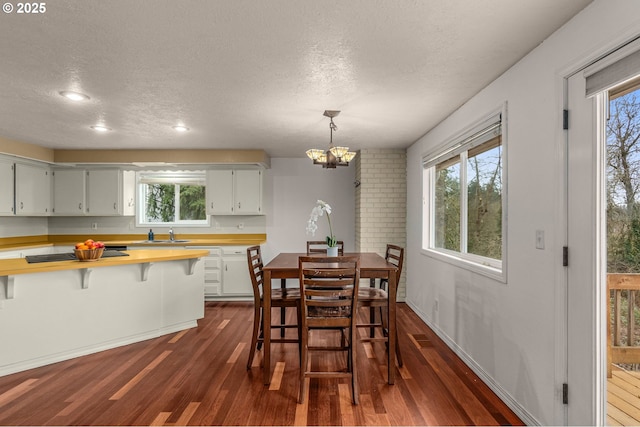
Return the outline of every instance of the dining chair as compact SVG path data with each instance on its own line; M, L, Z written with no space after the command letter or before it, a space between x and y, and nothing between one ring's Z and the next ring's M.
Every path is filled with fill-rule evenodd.
M247 247L247 257L249 270L253 289L254 301L254 313L252 337L247 366L248 371L251 367L256 351L260 350L264 341L263 336L264 313L263 286L265 286L263 279L263 264L260 246ZM296 288L274 289L271 290L271 307L285 309L290 307L296 309L297 324L289 324L285 323L284 319L278 324L271 324L272 329L280 328L283 332L280 338L271 338L272 343L300 343L300 289ZM296 328L298 332L297 339L289 338L285 338L284 329Z
M326 254L327 252L327 241L307 241L307 254L321 253ZM338 255L342 256L344 253L344 241L337 241Z
M356 369L356 323L355 323L360 275L360 262L358 257L299 257L299 275L301 298L300 382L298 401L303 404L306 394L306 378L351 378L352 398L354 404L358 404L358 387ZM309 351L327 351L346 352L346 367L340 370L338 366L329 366L326 371L312 370L316 366L309 363ZM330 340L320 340L318 334L326 335L330 329L335 333L336 328L340 333L340 345L335 344ZM321 361L335 363L337 358L325 358ZM314 345L310 345L310 333L313 329L313 341Z
M359 307L369 307L369 323L358 322L357 328L369 328L370 333L368 338L360 338L364 342L372 342L381 341L386 342L388 347L388 295L387 291L388 279L380 279L378 288L376 285L376 279L370 279L370 287L360 287L359 291L358 302ZM403 266L404 248L396 245L387 244L385 257L386 261L397 267L396 282L396 286L399 282ZM402 367L403 363L399 343L399 336L397 332L397 321L396 323L396 341L395 348L398 365ZM382 336L376 337L375 332L377 327L381 329ZM379 313L380 319L376 320L376 312Z

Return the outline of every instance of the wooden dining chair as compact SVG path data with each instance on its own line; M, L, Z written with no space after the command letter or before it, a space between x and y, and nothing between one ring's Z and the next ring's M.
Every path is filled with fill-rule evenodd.
M358 387L356 369L356 323L355 323L360 275L360 262L358 257L299 257L299 276L301 296L300 382L298 401L303 404L306 394L306 378L350 378L351 382L353 403L358 404ZM333 365L332 370L321 371L312 369L309 359L309 351L329 351L346 352L346 369L339 369ZM310 331L314 330L313 342L319 341L316 336L337 329L340 333L340 344L324 346L310 344ZM322 360L335 362L333 358L327 358ZM333 343L323 339L320 343Z
M265 286L263 279L263 264L260 246L247 247L247 258L250 275L253 288L254 302L254 315L252 337L247 366L248 371L251 367L256 351L260 350L264 341L263 336L264 313L263 286ZM299 343L300 333L300 288L286 288L284 289L271 289L271 307L285 309L290 307L296 309L297 324L288 324L284 322L284 317L280 324L271 324L272 329L280 328L283 332L280 338L272 338L271 343ZM285 338L284 329L296 328L298 333L297 338Z
M307 241L307 254L311 254L318 253L327 254L327 241ZM341 256L344 254L344 241L337 241L338 255Z
M358 301L359 307L369 307L369 323L358 322L357 327L362 328L369 328L370 332L368 338L360 338L364 342L372 342L381 341L386 342L388 347L388 318L389 314L387 309L388 305L387 279L381 279L376 288L376 279L371 278L370 281L370 287L360 287L359 292ZM396 245L387 244L385 258L390 263L397 267L396 282L396 287L399 282L403 266L404 252L404 248ZM403 363L399 343L399 336L397 333L397 321L396 323L396 343L395 348L398 365L402 367ZM375 337L376 328L379 328L382 336ZM379 320L376 319L376 313L379 313Z

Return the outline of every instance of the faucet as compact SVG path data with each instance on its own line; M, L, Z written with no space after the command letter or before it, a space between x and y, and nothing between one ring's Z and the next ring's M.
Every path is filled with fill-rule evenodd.
M172 226L169 231L169 238L172 242L173 241L175 240L175 236L172 228Z

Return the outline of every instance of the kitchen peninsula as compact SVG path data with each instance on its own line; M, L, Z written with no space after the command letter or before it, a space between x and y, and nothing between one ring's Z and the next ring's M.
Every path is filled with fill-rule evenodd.
M0 355L0 376L111 348L136 342L197 326L197 320L204 316L203 295L204 266L200 259L208 254L207 250L195 249L126 250L127 256L103 258L94 262L62 261L30 264L23 258L0 259L0 341L2 348Z

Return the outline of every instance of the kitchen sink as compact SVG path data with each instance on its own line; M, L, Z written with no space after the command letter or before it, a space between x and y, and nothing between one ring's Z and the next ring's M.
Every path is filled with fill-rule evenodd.
M181 240L178 239L174 240L152 240L154 241L147 240L136 242L137 243L147 244L162 243L164 244L169 243L186 243L190 241L188 240Z

